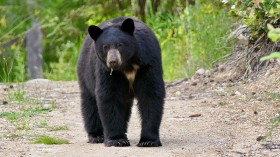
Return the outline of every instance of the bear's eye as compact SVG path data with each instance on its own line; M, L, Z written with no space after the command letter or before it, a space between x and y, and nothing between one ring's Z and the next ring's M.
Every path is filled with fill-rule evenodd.
M124 45L121 43L117 43L116 47L117 45L117 49L118 48L122 47Z
M103 45L103 50L106 51L108 50L109 46L107 45Z

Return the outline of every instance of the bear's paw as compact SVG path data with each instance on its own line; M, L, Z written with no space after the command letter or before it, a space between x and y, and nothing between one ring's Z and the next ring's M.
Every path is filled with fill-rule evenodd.
M107 140L103 143L105 143L105 146L109 147L113 146L118 147L123 147L130 146L130 143L128 139L120 139L116 140Z
M161 142L159 141L140 141L137 146L140 147L157 147L162 146Z
M89 140L88 143L103 143L104 139L104 137L102 136L94 136L96 137L92 136L89 136Z

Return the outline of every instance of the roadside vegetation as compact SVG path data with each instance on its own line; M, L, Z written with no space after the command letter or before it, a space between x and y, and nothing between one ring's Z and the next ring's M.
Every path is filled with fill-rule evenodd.
M164 71L164 80L169 81L186 77L191 77L197 69L201 68L210 69L213 62L230 52L232 44L226 40L231 28L231 24L236 20L228 13L228 9L223 7L222 2L215 0L210 2L201 0L198 4L193 1L177 0L171 0L163 1L156 0L146 1L145 5L141 7L136 1L110 1L106 2L97 0L65 1L67 0L46 1L40 0L36 1L32 0L14 1L5 0L0 3L0 11L1 15L0 20L0 82L23 82L29 78L26 68L27 64L26 59L27 56L25 38L28 31L36 24L40 26L43 37L42 42L43 56L43 77L52 80L76 80L76 64L80 48L88 26L93 24L97 25L104 21L117 16L135 16L145 21L150 28L154 31L160 42L162 50L162 55ZM159 1L159 4L151 3ZM144 13L140 12L144 9Z
M1 91L1 99L4 98L1 102L0 107L0 118L7 124L0 127L6 128L5 131L0 134L0 138L6 138L17 139L26 138L34 143L55 144L66 144L70 142L67 140L61 139L54 137L50 137L47 135L39 135L33 131L39 128L48 131L57 132L55 131L69 130L68 126L64 125L48 125L47 121L41 119L43 118L36 119L51 112L57 108L57 103L53 100L48 100L44 99L39 95L42 91L38 88L30 92L29 90L24 87L24 84L20 83L14 83L12 84L7 84L3 91Z
M246 64L247 68L245 76L250 77L250 74L255 73L267 64L264 63L272 59L280 60L280 49L279 45L280 41L280 0L247 0L243 1L231 0L223 0L226 6L228 6L233 14L241 19L242 23L248 28L240 34L248 40L248 49L246 52ZM273 131L279 126L280 122L280 116L278 115L277 117L271 120L271 128L265 138L270 136ZM280 92L271 92L267 95L271 100L279 101Z

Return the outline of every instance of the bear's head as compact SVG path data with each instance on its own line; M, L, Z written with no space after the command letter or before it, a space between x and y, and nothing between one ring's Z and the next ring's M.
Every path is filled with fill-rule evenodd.
M134 22L132 19L128 18L119 24L112 25L102 29L100 27L92 25L88 29L89 34L91 38L95 41L95 47L96 53L98 57L108 68L116 70L120 70L124 69L136 53L137 49L137 45L136 40L133 35L135 29Z

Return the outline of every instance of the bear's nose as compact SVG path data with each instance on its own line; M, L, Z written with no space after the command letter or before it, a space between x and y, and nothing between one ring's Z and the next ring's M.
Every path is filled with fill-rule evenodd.
M113 60L114 61L110 61L109 63L111 67L115 67L117 65L117 61Z

